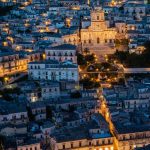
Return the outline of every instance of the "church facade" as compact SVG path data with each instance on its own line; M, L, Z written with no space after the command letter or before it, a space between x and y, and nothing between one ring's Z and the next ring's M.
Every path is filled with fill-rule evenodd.
M96 9L91 12L91 24L88 28L82 29L81 30L81 34L80 32L81 38L80 36L81 41L82 49L83 50L87 48L91 51L93 51L98 55L100 55L111 54L115 52L115 38L117 33L115 28L110 28L108 24L105 20L104 14L103 10L97 9Z

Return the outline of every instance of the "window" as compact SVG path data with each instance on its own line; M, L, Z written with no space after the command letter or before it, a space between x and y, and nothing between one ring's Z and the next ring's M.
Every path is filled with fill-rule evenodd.
M123 138L124 141L126 139L124 135Z
M104 139L103 141L102 139L102 145L106 144L105 143Z
M99 141L97 139L96 144L97 145L99 145Z
M91 43L91 39L89 39L89 43Z
M37 150L37 147L35 147L35 150Z
M74 75L74 73L72 73L72 78Z
M32 148L29 149L32 150Z
M82 146L82 142L80 140L79 145L80 148Z
M97 16L97 20L99 20L99 16Z
M91 142L89 142L89 146L91 146Z
M71 143L71 148L73 148L73 143Z
M97 42L99 45L100 41L99 36L97 39Z
M65 149L65 144L63 144L63 149Z

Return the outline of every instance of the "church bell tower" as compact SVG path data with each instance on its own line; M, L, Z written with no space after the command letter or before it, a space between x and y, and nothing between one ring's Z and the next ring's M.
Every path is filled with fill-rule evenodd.
M91 25L92 29L97 30L98 28L98 30L102 29L103 30L107 28L105 21L105 18L103 10L100 8L96 8L92 11L91 12Z

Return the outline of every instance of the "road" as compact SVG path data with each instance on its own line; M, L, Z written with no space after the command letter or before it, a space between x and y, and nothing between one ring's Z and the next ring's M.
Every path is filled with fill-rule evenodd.
M108 123L109 125L109 129L114 138L114 150L118 150L118 141L116 136L115 129L110 116L109 109L106 102L104 97L102 96L99 97L101 102L100 105L101 105L100 108L100 112L105 119Z

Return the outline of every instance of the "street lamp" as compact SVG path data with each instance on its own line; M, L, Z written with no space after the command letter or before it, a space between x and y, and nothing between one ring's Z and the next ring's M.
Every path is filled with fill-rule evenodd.
M7 83L9 79L8 77L5 77L4 80L5 83Z

